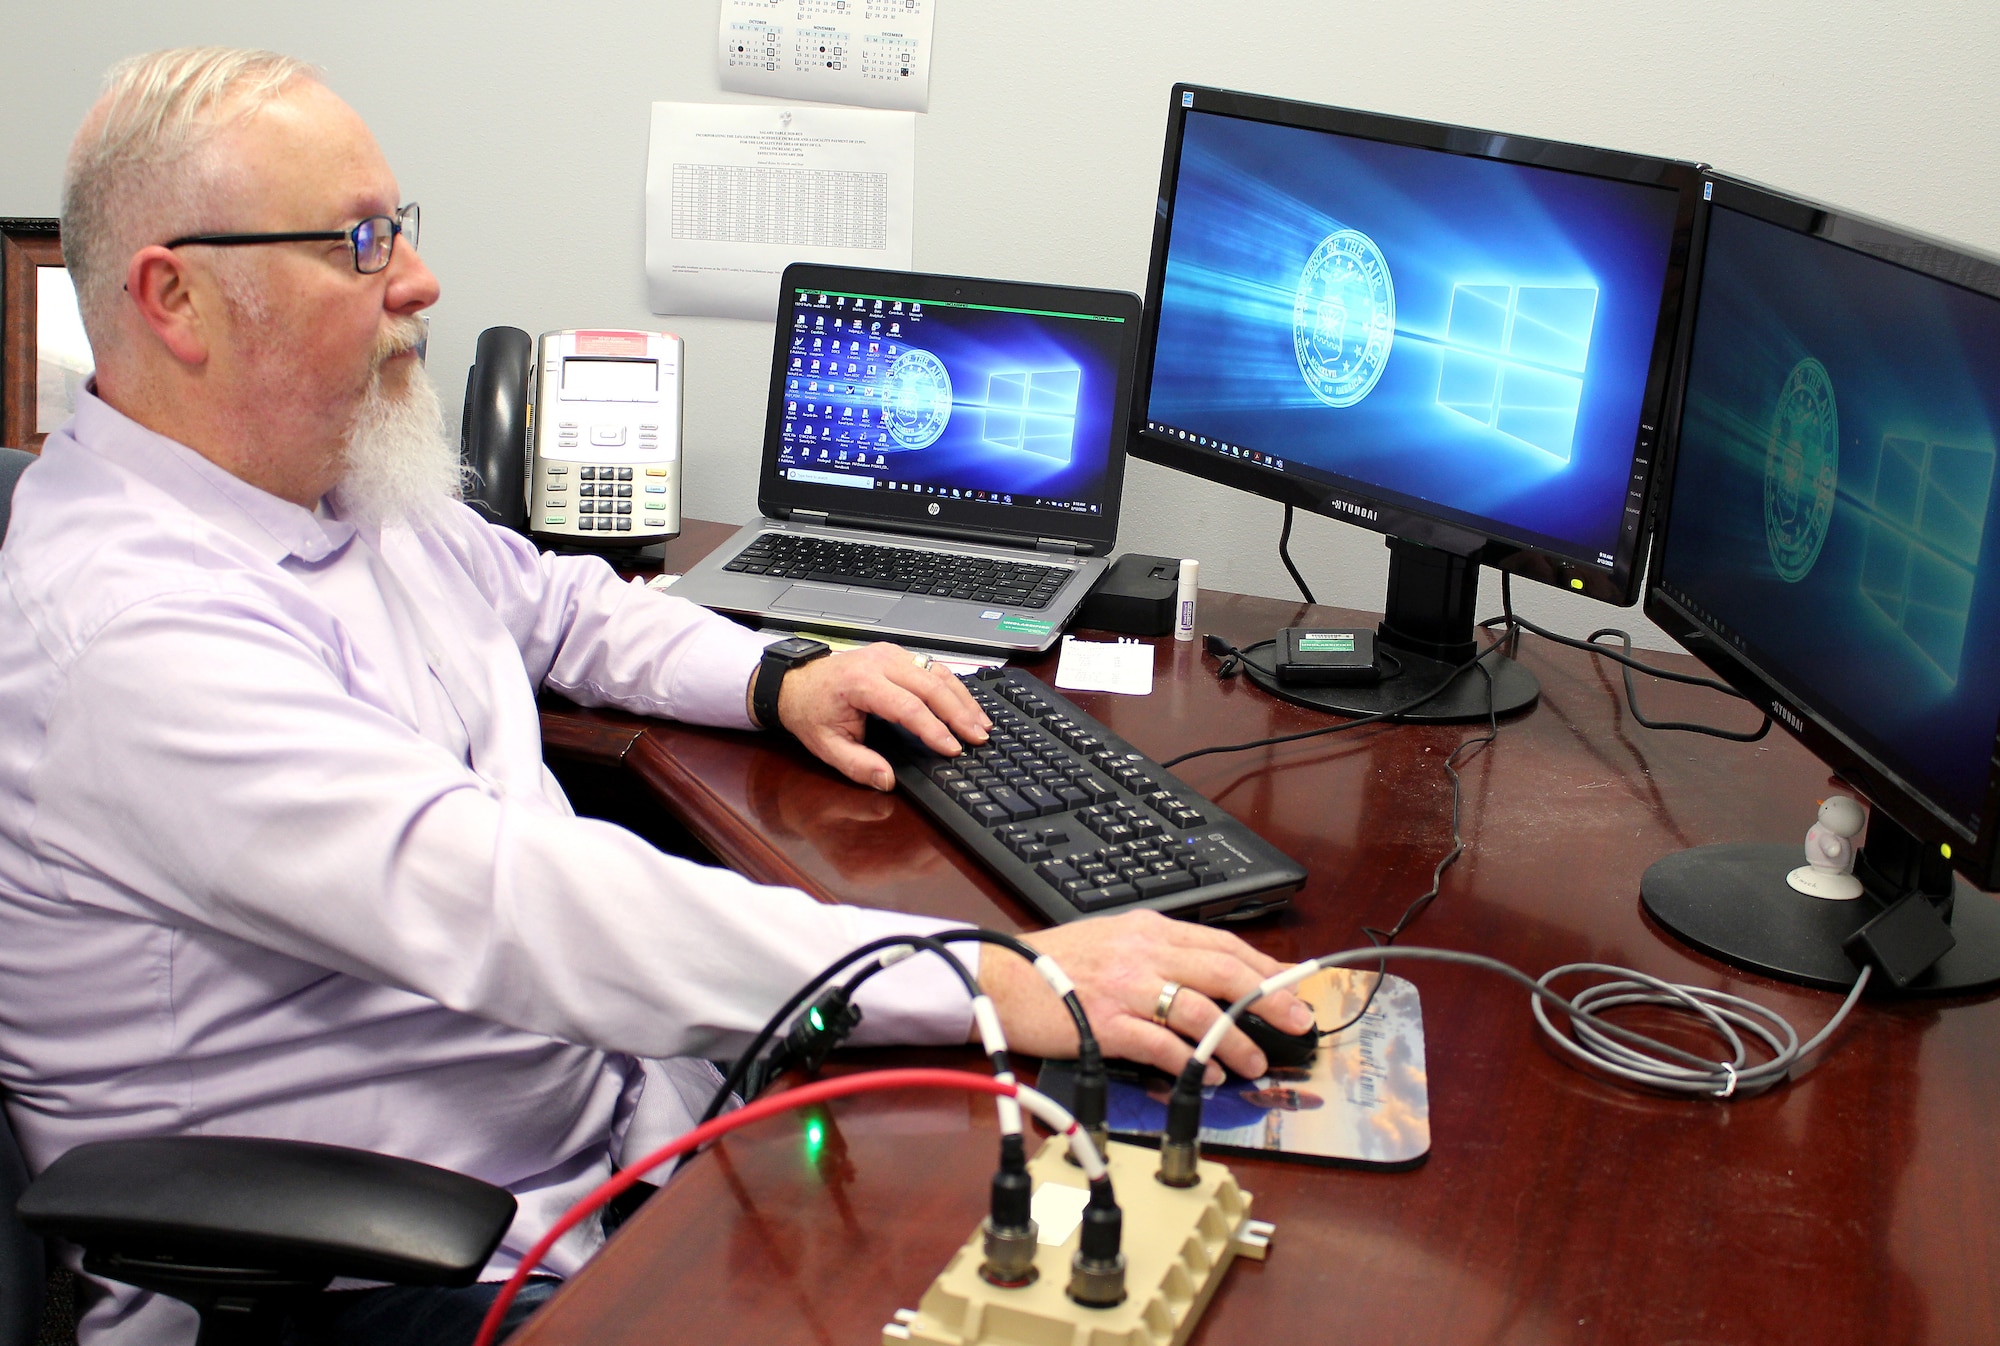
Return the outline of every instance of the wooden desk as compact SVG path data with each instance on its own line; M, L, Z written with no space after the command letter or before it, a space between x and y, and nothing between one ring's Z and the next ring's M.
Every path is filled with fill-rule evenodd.
M1424 1167L1401 1175L1232 1160L1277 1233L1268 1263L1237 1263L1198 1332L1196 1342L1601 1343L1967 1343L2000 1341L2000 1002L1866 1002L1806 1078L1768 1096L1727 1103L1666 1100L1614 1087L1565 1064L1541 1041L1518 989L1470 969L1404 964L1421 991L1427 1030L1433 1153ZM518 1339L522 1342L874 1342L894 1309L911 1306L980 1216L994 1155L990 1106L981 1099L879 1096L838 1106L818 1161L808 1159L798 1120L772 1121L730 1139L673 1181ZM1780 732L1753 746L1643 730L1629 720L1612 666L1529 638L1522 658L1542 682L1542 700L1464 767L1466 853L1405 941L1482 951L1531 971L1591 959L1756 996L1809 1035L1833 1012L1835 998L1735 973L1670 941L1641 914L1637 882L1647 863L1677 848L1715 841L1801 838L1828 783L1824 767ZM825 895L1020 930L1037 923L904 801L848 786L787 743L573 712L548 716L551 749L617 757L732 866ZM1240 931L1272 955L1292 960L1359 943L1361 924L1388 925L1420 891L1448 843L1450 794L1441 759L1473 729L1389 727L1186 764L1179 774L1306 865L1313 876L1289 912ZM1219 682L1195 646L1163 641L1155 693L1146 699L1077 693L1078 703L1155 757L1307 726L1313 720L1242 681ZM1303 619L1303 605L1204 592L1199 625L1243 644ZM1648 713L1753 724L1746 709L1708 693L1640 680ZM682 543L684 557L723 535L697 528Z

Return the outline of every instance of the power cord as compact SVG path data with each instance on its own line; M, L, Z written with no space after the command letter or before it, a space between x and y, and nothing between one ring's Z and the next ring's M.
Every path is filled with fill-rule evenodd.
M1283 521L1278 541L1278 555L1308 604L1316 604L1316 600L1301 572L1289 554L1289 543L1294 521L1294 506L1286 502L1283 507Z
M1642 663L1632 657L1633 641L1630 633L1618 628L1599 628L1583 641L1568 637L1540 626L1514 611L1511 598L1511 573L1501 571L1503 616L1481 624L1503 622L1511 630L1524 630L1552 642L1592 653L1622 665L1623 681L1628 708L1636 722L1647 729L1696 733L1736 742L1756 742L1767 736L1773 724L1770 715L1764 715L1760 726L1755 731L1734 731L1687 722L1649 720L1640 709L1632 675L1635 670L1669 681L1714 690L1739 700L1746 699L1734 688L1714 678L1689 674ZM1623 643L1622 653L1607 649L1598 642L1605 637L1616 637Z

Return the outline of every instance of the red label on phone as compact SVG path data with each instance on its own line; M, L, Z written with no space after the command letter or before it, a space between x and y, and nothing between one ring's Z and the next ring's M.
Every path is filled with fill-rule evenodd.
M576 354L586 356L645 356L647 352L647 335L641 332L621 331L580 331L575 334Z

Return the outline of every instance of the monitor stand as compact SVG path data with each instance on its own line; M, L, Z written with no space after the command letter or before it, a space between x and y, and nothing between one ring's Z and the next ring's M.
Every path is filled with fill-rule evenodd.
M1805 859L1801 845L1713 844L1679 852L1655 862L1642 877L1642 903L1655 920L1683 942L1732 964L1787 980L1835 990L1850 989L1859 971L1842 942L1891 903L1911 891L1923 892L1949 923L1957 944L1902 992L1913 995L1963 994L2000 982L2000 901L1954 878L1947 861L1877 809L1870 818L1867 843L1857 859L1856 872L1867 891L1852 901L1812 897L1791 887L1785 877ZM1876 977L1870 990L1890 990L1887 979Z
M1533 674L1494 648L1480 660L1492 682L1476 667L1453 672L1480 650L1474 637L1478 571L1476 557L1392 536L1387 539L1391 557L1385 614L1377 630L1378 651L1387 651L1402 667L1376 684L1353 686L1304 686L1287 684L1246 660L1243 666L1253 683L1283 700L1340 715L1363 716L1393 710L1442 685L1439 695L1397 716L1401 721L1442 723L1483 720L1490 713L1504 715L1531 707L1539 697L1539 685Z

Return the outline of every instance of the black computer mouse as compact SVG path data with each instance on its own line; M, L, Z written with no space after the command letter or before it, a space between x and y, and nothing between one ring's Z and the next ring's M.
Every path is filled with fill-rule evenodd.
M1264 1053L1270 1065L1280 1067L1299 1067L1309 1065L1316 1054L1320 1040L1317 1026L1296 1034L1281 1030L1254 1013L1247 1011L1238 1018L1238 1026Z

